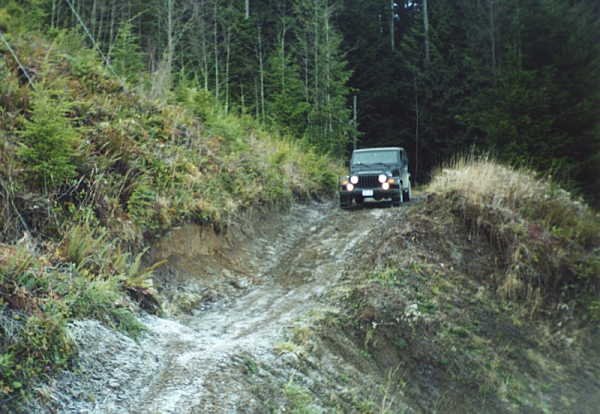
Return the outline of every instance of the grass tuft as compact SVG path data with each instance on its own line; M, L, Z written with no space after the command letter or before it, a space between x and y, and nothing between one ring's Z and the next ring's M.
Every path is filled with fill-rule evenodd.
M598 292L600 287L600 275L597 264L600 257L600 216L581 200L574 197L551 180L526 169L514 169L487 158L464 157L458 159L437 171L428 188L443 203L475 233L483 235L501 253L506 269L504 279L497 282L497 289L505 298L524 299L535 308L550 298L559 299L571 297L574 292Z

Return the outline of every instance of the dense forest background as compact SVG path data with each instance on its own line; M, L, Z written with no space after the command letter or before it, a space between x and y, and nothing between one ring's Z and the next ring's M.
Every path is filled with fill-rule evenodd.
M51 35L67 28L79 31L126 87L137 88L158 99L169 99L183 89L195 88L206 93L206 99L217 102L225 112L247 113L270 127L305 140L325 152L344 157L357 140L359 146L403 145L412 156L412 171L418 182L426 179L433 167L457 153L471 150L488 151L501 159L530 166L556 176L598 204L600 191L600 2L587 0L161 0L0 0L0 28L9 38L14 31L37 30Z

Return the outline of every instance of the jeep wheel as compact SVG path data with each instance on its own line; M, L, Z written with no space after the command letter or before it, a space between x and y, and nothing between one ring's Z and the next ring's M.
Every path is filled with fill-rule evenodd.
M351 197L346 197L340 196L340 208L344 209L348 209L350 208L352 204L352 200Z
M410 180L408 183L408 189L404 190L403 193L403 201L406 202L410 201L410 200L412 196L411 185Z
M403 202L404 201L403 196L403 191L399 191L397 196L393 196L392 199L392 206L396 206L394 207L400 206Z

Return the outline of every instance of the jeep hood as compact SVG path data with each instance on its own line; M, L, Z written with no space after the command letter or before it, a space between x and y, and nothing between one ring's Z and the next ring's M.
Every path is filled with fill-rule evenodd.
M364 166L360 166L352 167L350 171L350 175L370 175L391 174L392 168L388 167L376 166L370 166L366 165Z

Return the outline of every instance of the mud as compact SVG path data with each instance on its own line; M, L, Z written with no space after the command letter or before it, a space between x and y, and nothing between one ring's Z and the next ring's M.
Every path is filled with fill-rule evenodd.
M531 319L518 303L505 303L495 293L494 274L501 271L496 250L435 205L418 200L397 208L369 208L341 211L332 203L294 206L287 214L262 214L239 221L222 234L193 225L176 229L153 248L150 261L166 261L155 282L164 298L164 316L140 315L147 332L136 341L91 321L78 321L69 328L80 351L78 365L38 390L41 396L26 412L53 413L383 413L487 412L492 413L596 412L600 396L599 333L597 327L556 314L552 319Z
M352 265L352 251L356 244L377 236L383 229L403 217L403 210L397 208L367 209L344 213L331 204L313 204L293 207L289 213L270 219L253 228L238 227L227 234L216 234L194 225L175 230L153 249L153 260L166 260L168 264L156 282L168 299L174 316L169 318L146 315L141 318L148 331L136 342L90 321L75 322L70 329L81 352L77 369L59 377L42 391L48 400L35 408L37 412L89 413L162 413L261 412L264 403L257 400L239 375L240 365L280 367L284 385L291 373L285 373L287 362L295 362L293 353L276 352L277 344L284 342L292 327L301 325L329 304L323 302L323 294L338 281L345 268ZM190 312L185 313L173 303L185 292L200 299L195 303L187 303Z

